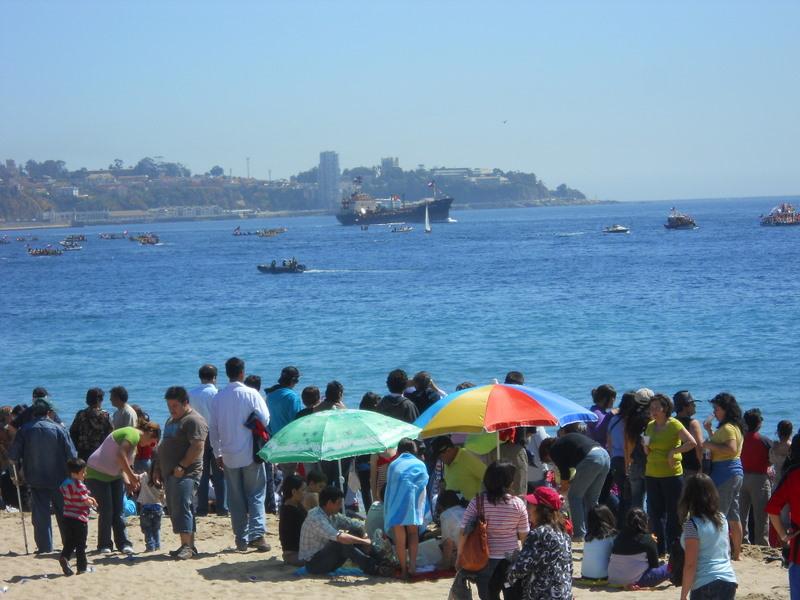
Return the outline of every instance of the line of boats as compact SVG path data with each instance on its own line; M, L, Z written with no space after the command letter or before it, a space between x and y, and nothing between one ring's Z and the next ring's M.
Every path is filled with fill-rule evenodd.
M251 231L242 230L240 226L237 226L233 231L233 235L238 237L241 236L256 236L264 238L268 238L275 237L288 231L285 227L265 229L262 229Z

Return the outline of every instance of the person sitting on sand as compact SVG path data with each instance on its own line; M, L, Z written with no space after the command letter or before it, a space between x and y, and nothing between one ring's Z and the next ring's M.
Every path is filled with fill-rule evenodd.
M294 566L302 566L302 562L298 558L300 535L302 524L307 516L307 512L302 503L306 488L306 483L302 478L296 475L289 475L283 480L282 489L282 502L279 514L279 535L282 551L282 556L285 563Z
M613 545L617 535L616 524L616 519L612 510L605 505L601 504L592 508L587 515L587 532L581 567L581 578L586 579L599 580L608 578L608 567Z
M394 568L383 563L379 554L372 546L370 539L363 534L363 529L356 536L353 522L342 514L344 495L342 491L332 486L328 486L319 493L319 506L310 510L301 528L298 555L299 561L304 563L307 571L312 574L325 574L333 572L350 559L366 574L388 576L392 575Z
M624 524L612 547L612 551L608 567L608 583L623 586L630 589L636 589L646 587L654 587L666 580L669 574L668 565L659 563L658 552L655 538L649 533L648 517L642 509L632 508L627 512Z
M318 470L311 470L306 477L307 486L301 501L302 506L307 512L319 505L319 492L326 487L328 480L324 473Z
M442 558L440 566L443 569L452 569L455 565L461 525L467 504L457 493L451 490L446 490L438 496L438 508L440 516L441 546Z

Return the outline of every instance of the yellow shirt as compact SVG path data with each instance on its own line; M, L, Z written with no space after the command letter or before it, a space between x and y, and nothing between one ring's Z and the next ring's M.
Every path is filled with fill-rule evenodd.
M726 423L716 430L716 432L710 437L710 441L719 444L723 444L732 439L736 440L737 451L732 452L727 448L723 451L712 449L711 454L712 462L725 461L734 459L740 457L743 441L743 435L739 428L730 423Z
M450 465L445 465L444 472L445 485L446 489L460 492L465 499L470 500L476 496L480 492L483 478L486 469L486 465L476 456L467 450L459 449L458 453Z
M686 429L675 417L670 417L662 428L657 429L655 421L650 421L644 434L650 436L649 451L647 458L645 476L658 478L679 476L683 474L681 453L674 453L674 466L670 466L667 459L669 451L681 446L680 431Z

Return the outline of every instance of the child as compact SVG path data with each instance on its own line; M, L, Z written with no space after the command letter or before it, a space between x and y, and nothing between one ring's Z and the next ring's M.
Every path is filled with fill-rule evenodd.
M152 461L149 471L138 475L140 487L137 502L141 505L140 518L140 526L145 538L146 552L160 550L160 534L161 522L165 500L165 492L161 483L156 484L153 478L153 469L157 462L157 457Z
M613 545L617 534L616 527L616 519L613 513L606 505L600 504L591 509L587 517L587 535L583 553L581 573L582 578L596 580L608 578L608 567Z
M320 403L320 392L317 386L308 386L301 391L301 398L302 402L305 407L296 414L295 419L297 419L310 414L314 412L315 407Z
M86 471L86 464L84 460L77 458L67 460L67 468L69 476L59 487L64 500L62 527L63 547L59 560L60 565L65 576L73 576L73 571L69 563L74 550L77 561L77 573L81 574L87 571L86 544L88 532L88 519L90 508L97 508L97 503L90 493L84 482Z
M624 586L628 589L636 589L644 587L654 587L667 579L669 574L667 564L659 564L657 546L654 537L649 533L648 518L644 511L639 508L631 508L626 515L624 526L614 542L608 568L608 583Z
M307 474L307 487L302 499L302 505L305 510L309 511L319 505L319 492L327 486L327 478L321 471L313 470Z
M284 562L289 565L296 566L303 566L305 562L299 561L298 556L301 526L306 517L307 512L302 503L306 488L306 484L300 476L290 475L284 479L282 487L282 502L279 514L279 536Z

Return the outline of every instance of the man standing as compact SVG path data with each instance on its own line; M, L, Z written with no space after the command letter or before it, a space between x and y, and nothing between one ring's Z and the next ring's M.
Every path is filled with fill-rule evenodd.
M190 406L188 393L183 387L174 386L167 389L165 397L170 416L164 428L163 436L158 450L159 474L165 485L166 499L173 532L180 535L181 546L170 554L177 559L182 560L192 558L197 552L194 542L196 523L194 511L194 501L202 469L202 457L208 433L208 426L202 416Z
M26 481L30 487L32 500L31 508L35 542L37 547L36 554L48 553L53 551L51 523L51 506L60 530L62 525L63 499L59 487L67 476L66 464L68 459L76 458L77 454L68 432L64 427L54 422L49 416L55 410L48 397L37 397L32 404L32 420L19 429L9 450L9 459L13 461L21 461Z
M266 529L265 506L266 472L263 463L254 460L252 431L245 425L249 420L257 419L265 429L269 424L269 412L262 396L255 390L244 385L245 373L245 362L241 359L234 357L226 361L226 373L230 383L218 393L213 403L210 428L211 443L220 465L224 470L229 508L237 549L244 552L250 546L263 551L271 550L264 537Z
M214 484L216 512L218 516L228 516L224 475L217 463L210 441L210 436L206 438L202 464L202 473L197 494L197 505L196 516L206 516L208 512L209 480ZM199 368L199 377L201 385L189 391L190 403L193 409L199 413L210 427L213 401L218 391L216 386L217 374L217 368L210 364L205 364Z
M288 366L282 369L278 383L266 390L267 398L267 404L270 414L269 434L273 436L289 423L293 421L298 413L303 407L300 397L293 389L299 381L300 377L299 370L293 366Z
M124 427L136 427L138 419L135 411L128 403L128 393L125 387L121 386L114 386L109 392L110 403L117 409L112 418L112 425L115 430Z
M375 410L380 413L412 424L419 416L419 412L417 406L402 394L408 386L408 377L405 371L401 369L396 369L388 374L386 384L390 393L382 398Z

